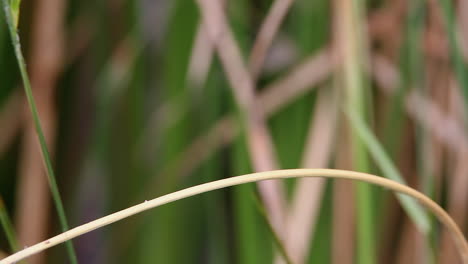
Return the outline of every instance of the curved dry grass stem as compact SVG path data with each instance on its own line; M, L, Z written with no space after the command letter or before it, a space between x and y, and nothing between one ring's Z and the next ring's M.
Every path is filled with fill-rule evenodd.
M175 192L150 200L98 219L77 227L18 252L0 261L0 264L12 264L51 247L92 231L118 221L147 210L182 199L214 190L242 184L267 180L306 177L316 177L344 179L361 181L377 185L414 198L434 214L447 229L455 243L464 263L468 263L468 244L461 231L452 219L439 205L423 194L407 186L388 179L365 173L351 171L330 169L292 169L290 170L279 170L255 173L224 179L203 184L188 188Z

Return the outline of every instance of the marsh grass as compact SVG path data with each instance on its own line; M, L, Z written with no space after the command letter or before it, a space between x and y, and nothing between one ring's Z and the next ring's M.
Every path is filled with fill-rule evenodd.
M216 189L226 182L249 183L166 206L75 240L78 258L84 263L285 263L329 263L346 261L361 263L397 263L408 259L420 245L406 242L413 236L403 227L408 220L424 235L419 239L427 245L420 260L433 260L439 253L441 231L419 203L400 193L396 197L409 219L403 218L383 190L364 183L357 183L355 199L344 201L343 207L356 208L356 217L345 221L356 223L356 229L343 223L342 234L336 234L334 211L341 210L334 201L335 182L327 181L313 198L320 201L309 237L301 247L309 249L299 262L293 239L286 239L281 226L274 223L270 206L278 201L285 204L284 214L291 214L290 207L302 181L278 172L268 172L213 182L234 175L247 174L259 169L298 168L310 153L305 149L309 129L321 129L314 112L321 99L316 90L335 89L339 102L335 109L341 116L337 130L350 139L352 151L347 154L342 144L332 144L326 167L336 167L338 156L351 161L354 170L379 174L403 185L378 177L365 178L373 183L395 186L397 193L403 190L422 197L405 185L417 186L425 194L453 210L463 211L452 198L455 193L468 191L468 187L451 188L453 171L448 165L435 172L431 159L440 145L444 151L440 160L451 162L454 151L449 139L441 137L437 143L431 136L436 132L406 107L411 92L417 91L431 107L449 108L437 94L449 95L431 87L425 71L437 61L445 62L442 53L447 52L451 65L447 66L466 101L468 97L466 65L454 4L448 0L438 1L445 35L428 30L439 22L427 13L434 12L434 5L421 0L405 4L388 1L335 0L298 0L226 1L222 15L232 33L232 42L225 42L226 32L205 39L212 49L201 63L192 61L192 50L203 20L202 2L209 6L215 2L175 0L170 3L131 0L87 2L68 0L64 38L71 39L67 47L74 56L67 58L57 83L60 121L56 172L60 179L60 190L67 191L63 206L42 130L17 33L17 26L31 12L19 12L20 1L2 0L8 26L4 26L5 17L0 14L0 102L6 100L22 79L27 101L31 111L62 232L68 229L64 206L70 214L72 224L82 223L147 199L201 183L208 183L188 190ZM16 181L14 173L1 179L0 193L10 204L0 203L0 217L6 240L0 243L0 250L12 253L23 246L17 239L10 215L16 214L16 197L28 195L13 193ZM378 81L371 61L378 56L385 57L402 77L390 97L381 89L388 84ZM149 208L168 197L185 196L185 190L144 203L125 211L73 230L73 236L120 219ZM277 16L279 28L272 38L273 44L258 45L257 38L273 9L283 5L286 17ZM270 199L255 183L259 174L285 178L278 186L285 185ZM466 254L466 242L454 224L434 203L422 198L451 229L462 253ZM60 235L20 254L66 241L69 261L77 263L70 237ZM341 247L337 238L357 240L356 248L349 242L347 248L351 254L346 260L332 254ZM217 41L231 45L237 52L234 66L222 49L227 47L216 48ZM432 49L429 37L449 43L447 50ZM192 80L193 68L199 65L208 65L206 74ZM248 78L252 97L247 99L238 94ZM59 254L48 254L50 263L62 263L65 259ZM360 179L359 173L339 172L340 177ZM15 162L17 154L1 149L0 153ZM466 125L446 132L464 136ZM244 74L246 80L233 79L232 71ZM20 77L11 65L16 55ZM467 214L459 213L455 219L460 225ZM271 93L276 101L270 103L269 88L281 88ZM25 55L33 43L23 43ZM0 127L8 125L0 117ZM214 129L221 121L224 129ZM29 32L21 29L22 38ZM443 79L443 75L436 75L433 79ZM81 21L92 21L93 27ZM454 119L448 114L441 118ZM306 205L309 200L298 201Z

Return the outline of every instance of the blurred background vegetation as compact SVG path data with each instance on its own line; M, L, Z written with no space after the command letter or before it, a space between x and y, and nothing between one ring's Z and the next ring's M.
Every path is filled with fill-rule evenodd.
M149 199L192 185L255 171L304 167L349 169L373 173L404 182L429 196L444 207L467 234L468 228L468 152L466 106L468 99L468 1L436 0L197 0L101 0L91 1L42 0L22 2L18 28L41 124L52 156L56 178L70 226L75 226ZM380 188L344 181L326 181L319 179L303 179L250 184L213 192L177 202L125 220L75 239L74 250L80 263L284 263L280 253L283 249L293 263L460 263L452 241L434 219L418 213L413 204L402 207L392 194ZM39 242L61 231L26 98L3 11L0 16L0 221L0 258L15 251L15 239L20 248ZM70 259L63 245L28 259L27 264L67 263Z

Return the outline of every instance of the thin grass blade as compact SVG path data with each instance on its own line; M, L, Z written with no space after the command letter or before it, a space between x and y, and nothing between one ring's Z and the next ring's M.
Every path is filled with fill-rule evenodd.
M14 19L19 19L14 17L19 15L19 1L15 1L14 6L10 6L9 0L2 0L5 16L18 64L25 92L32 116L39 141L42 155L45 165L49 183L54 202L58 213L60 225L63 232L67 231L69 228L65 213L65 210L60 195L48 149L44 134L40 122L40 120L36 105L34 100L30 82L26 68L26 64L21 49L19 36L16 30L16 23ZM77 264L77 259L76 254L71 241L66 242L67 253L72 264Z
M2 197L0 197L0 223L5 233L7 240L12 251L15 252L19 250L20 249L19 244L16 238L15 232L9 216L4 204Z
M385 151L377 139L364 122L354 111L348 110L347 112L351 125L368 150L371 156L375 161L385 177L404 184L407 184L393 163L385 152ZM430 219L422 207L413 200L406 196L398 195L398 198L403 207L411 218L421 231L423 234L428 234L430 227Z

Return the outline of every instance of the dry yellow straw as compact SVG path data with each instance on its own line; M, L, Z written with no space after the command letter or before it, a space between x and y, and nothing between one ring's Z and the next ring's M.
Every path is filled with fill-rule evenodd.
M407 186L388 179L369 174L351 171L327 169L294 169L290 170L283 170L271 171L248 174L207 183L188 188L159 197L128 208L77 227L20 251L0 261L0 264L12 264L51 247L69 240L99 228L110 224L141 212L172 202L206 192L231 186L260 181L264 180L307 177L318 177L356 180L374 184L387 188L395 192L408 195L414 198L434 214L447 229L455 243L464 263L468 264L468 244L461 231L452 219L439 205L423 194Z

